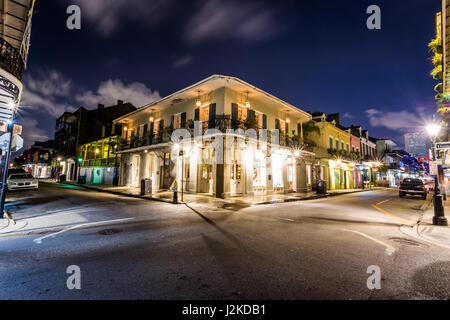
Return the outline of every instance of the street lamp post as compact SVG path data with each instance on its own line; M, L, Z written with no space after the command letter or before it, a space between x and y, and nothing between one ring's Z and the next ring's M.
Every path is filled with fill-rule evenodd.
M439 181L438 177L440 173L438 171L434 178L435 182L434 194L433 197L434 207L434 211L433 224L440 226L448 226L448 222L445 216L443 201L443 196L440 191L439 185ZM426 129L432 140L433 145L432 147L433 161L437 162L436 141L442 126L435 124L431 124L426 127Z
M181 202L185 201L184 200L184 152L182 149L179 153L179 154L181 157L182 162L181 179Z

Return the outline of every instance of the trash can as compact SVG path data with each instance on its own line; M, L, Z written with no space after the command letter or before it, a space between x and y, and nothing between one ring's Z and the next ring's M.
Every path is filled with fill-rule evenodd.
M152 193L152 180L150 179L142 179L141 182L141 196L148 195L146 194Z
M317 183L317 194L326 194L327 192L327 190L326 181L322 180L318 180Z
M80 175L78 178L78 179L77 183L80 184L86 184L86 176L84 175Z

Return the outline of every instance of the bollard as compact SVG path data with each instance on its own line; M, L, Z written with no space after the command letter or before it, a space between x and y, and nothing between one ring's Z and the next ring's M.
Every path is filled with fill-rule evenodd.
M433 223L434 225L443 226L448 226L448 223L446 218L445 217L443 202L443 195L439 194L435 194L434 197L434 212Z
M178 204L178 195L177 188L173 188L173 202L174 204Z

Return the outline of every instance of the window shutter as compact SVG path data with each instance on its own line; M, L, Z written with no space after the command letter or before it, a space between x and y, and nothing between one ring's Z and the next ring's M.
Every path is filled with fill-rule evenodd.
M200 119L200 109L198 108L196 108L195 111L194 121L199 121Z
M143 130L144 135L148 130L148 124L145 124Z
M263 116L263 129L267 129L267 117L264 113Z
M171 122L170 126L173 131L174 125L174 115L172 115L171 118Z
M181 128L185 128L186 126L186 112L183 112L181 115Z
M154 122L151 122L150 125L150 133L153 134L154 132Z
M162 120L164 119L160 120L159 125L159 131L161 135L164 129L164 120Z
M215 104L210 104L209 109L209 119L208 128L215 128L216 116L216 104L214 103Z
M256 120L256 115L254 110L250 110L249 109L247 118L250 120Z
M236 103L232 103L232 123L233 129L236 129L238 121L238 105Z
M286 135L289 135L289 125L286 121L285 125Z
M275 129L280 130L280 120L279 119L275 119Z

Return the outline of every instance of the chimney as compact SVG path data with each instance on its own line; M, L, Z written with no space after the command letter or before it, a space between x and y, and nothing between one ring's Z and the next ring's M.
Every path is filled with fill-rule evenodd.
M98 104L98 109L104 109L105 105L104 107L104 104Z
M123 104L123 100L118 100L117 104L118 106L122 106Z

